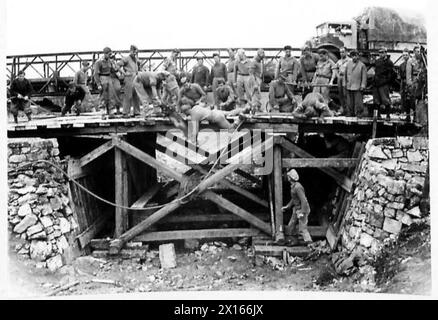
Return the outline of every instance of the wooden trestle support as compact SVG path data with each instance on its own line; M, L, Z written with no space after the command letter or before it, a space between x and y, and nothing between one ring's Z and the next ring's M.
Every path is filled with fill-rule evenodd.
M110 244L110 254L117 254L127 242L133 239L140 241L162 241L191 238L206 238L237 237L266 235L271 238L275 237L281 230L280 226L283 225L283 175L288 168L297 168L312 167L317 168L334 179L339 186L348 194L352 187L352 179L332 168L341 167L356 167L359 158L340 159L336 158L316 158L293 143L286 134L277 133L265 134L261 140L253 131L247 130L240 138L225 145L226 151L221 150L211 153L180 137L173 140L187 151L175 155L174 159L191 168L184 173L179 173L169 166L154 157L155 151L151 154L128 142L125 135L115 135L107 142L80 158L69 162L69 172L84 171L99 158L114 148L114 197L116 202L114 237ZM174 212L184 204L197 199L209 200L227 212L231 213L250 224L252 228L236 228L160 231L154 231L153 228L160 220ZM127 164L135 159L175 181L164 188L162 183L155 181L142 190L142 195L135 199L130 196L136 184L142 184L146 181L128 181L133 179ZM259 172L267 178L269 199L265 200L226 178L233 173L254 181L260 181L257 176L249 174L242 169L257 161L264 169ZM215 185L232 191L264 208L266 213L270 212L271 221L267 222L211 189ZM167 202L157 210L148 210L147 207L152 198L161 191L169 197ZM143 209L149 213L144 220L134 225L129 225L129 216L133 211L126 208ZM187 198L181 197L182 185L196 175L200 180ZM166 153L166 147L156 143L156 133L153 140L143 141L142 146ZM188 151L194 152L203 160L193 163L187 156ZM85 246L98 231L93 228L94 233L82 238L81 246ZM289 158L283 157L284 150L293 155ZM176 195L176 199L170 200Z

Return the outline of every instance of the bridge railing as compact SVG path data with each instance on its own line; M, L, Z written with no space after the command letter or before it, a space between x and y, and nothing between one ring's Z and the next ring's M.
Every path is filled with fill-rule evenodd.
M47 53L43 54L13 55L7 57L6 66L7 78L9 82L14 78L20 70L26 71L26 77L31 80L34 85L36 93L41 94L55 94L64 91L67 86L68 82L72 80L75 72L79 70L83 61L88 61L93 65L101 56L103 52L86 51L88 52ZM197 57L203 57L206 66L211 67L214 63L212 56L214 52L219 54L223 62L228 62L229 56L226 48L190 48L186 49L180 49L180 53L176 60L178 69L186 72L190 72L196 64ZM139 57L143 70L154 71L161 69L165 58L170 56L173 49L146 49L144 50L139 50ZM265 52L265 66L271 66L275 65L282 54L282 48L263 48ZM244 48L248 57L252 58L255 55L258 48ZM117 60L118 59L129 54L129 50L115 50ZM301 54L301 48L293 48L292 53L295 57L299 58ZM395 54L396 58L401 56L401 50L389 51L392 57ZM91 82L93 85L94 82L91 68Z

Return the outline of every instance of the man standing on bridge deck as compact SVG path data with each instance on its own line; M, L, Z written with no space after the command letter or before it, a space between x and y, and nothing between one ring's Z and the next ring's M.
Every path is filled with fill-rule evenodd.
M298 61L291 53L292 47L288 45L284 46L285 55L280 58L276 68L275 75L275 79L279 80L281 75L283 77L284 81L289 82L286 85L291 93L294 94L295 90L295 86L289 83L296 83L299 71L300 71L300 65Z
M407 61L406 68L406 83L408 90L409 96L412 102L412 108L414 111L414 117L415 115L415 109L416 101L422 99L423 88L424 84L420 80L420 75L425 67L422 59L419 46L415 46L414 49L413 56ZM408 117L407 120L410 121L410 117Z
M88 76L87 72L90 67L90 63L87 61L82 61L80 70L76 72L74 78L73 83L79 86L83 89L85 93L85 97L82 102L82 106L85 108L90 109L94 109L93 100L88 85Z
M296 101L292 91L289 88L285 82L287 80L286 75L280 74L277 80L271 81L269 91L269 103L272 109L269 111L274 112L285 112L289 113L293 111L293 110L296 105Z
M281 209L284 211L286 211L292 208L292 214L290 220L285 229L286 235L297 235L296 229L298 223L298 231L301 236L306 244L313 243L312 238L308 230L308 217L310 213L310 207L308 201L306 197L304 188L299 181L299 175L295 169L291 169L287 174L288 181L290 182L290 189L291 199L289 203Z
M339 49L340 51L340 59L336 62L335 67L336 77L337 81L338 91L340 106L342 111L346 109L347 107L347 92L346 85L344 81L344 77L347 64L351 59L348 56L347 50L344 46Z
M236 93L235 82L235 74L234 72L236 60L235 55L236 54L235 49L231 48L229 48L228 51L229 56L229 60L227 64L227 84L233 89L234 93Z
M210 81L212 88L213 97L215 108L217 108L219 103L216 90L218 87L218 80L222 80L226 81L227 77L227 68L225 64L221 62L220 61L220 57L218 53L214 53L213 56L215 63L211 68Z
M251 97L249 94L249 70L251 62L246 56L244 49L238 49L237 56L234 68L235 81L236 85L236 93L240 103L244 97L247 101L251 101Z
M118 63L120 67L120 71L124 74L124 88L123 111L123 117L129 117L131 112L131 106L133 107L134 111L133 117L140 115L140 100L134 87L133 83L134 79L138 72L140 68L140 62L138 59L138 48L134 45L130 45L130 54L127 56L122 58Z
M312 81L315 73L317 64L320 56L312 52L309 46L305 46L302 51L302 55L300 58L300 65L301 79L304 84L303 93L302 98L303 96L303 100L307 94L313 90L309 85Z
M166 71L152 72L147 71L138 72L133 81L133 85L140 100L143 106L144 113L146 117L156 114L157 115L161 113L161 103L160 91L164 82L170 73ZM149 104L151 101L152 105L151 108Z
M319 53L319 59L316 67L316 71L313 78L312 83L314 85L313 92L322 94L327 105L331 100L329 94L331 89L327 86L332 86L336 75L335 71L335 65L329 57L327 49L320 49L318 53Z
M363 91L365 90L367 83L367 71L366 67L363 62L360 61L358 52L354 50L350 53L351 59L347 64L344 73L343 79L347 93L347 106L345 115L348 116L365 117L369 114L364 110L363 97Z
M209 82L209 76L210 72L208 68L203 64L203 58L198 56L197 61L197 65L193 68L191 82L197 84L205 91L207 90L207 86Z
M406 112L406 120L409 121L411 120L411 109L414 109L412 104L412 100L408 90L407 81L406 71L406 67L410 58L409 52L409 48L404 48L406 49L403 49L402 57L403 61L400 65L399 67L400 77L400 91L402 111Z
M263 61L265 54L263 49L258 49L256 55L249 65L248 93L250 98L249 100L251 107L253 113L261 111L261 89L263 73Z
M114 88L114 83L111 78L112 74L115 74L116 70L114 69L114 65L110 58L112 51L108 46L103 49L103 58L97 61L94 66L94 78L100 92L100 98L101 102L105 108L108 116L110 113L110 107L111 99L116 96L116 88ZM115 101L115 105L119 102Z
M386 48L381 48L379 51L379 58L375 62L375 69L373 93L373 99L374 107L380 111L380 107L384 107L386 114L386 119L389 120L390 118L391 107L390 92L390 84L394 79L394 67L393 63L388 56Z
M11 83L10 87L11 107L11 112L13 115L15 123L18 123L18 112L19 110L23 111L26 115L29 121L31 120L30 96L33 92L33 88L29 80L25 78L25 72L22 70L20 70L17 75L17 77Z
M170 56L165 59L163 63L163 70L168 72L176 76L178 72L177 67L177 58L180 53L180 50L178 49L173 49Z

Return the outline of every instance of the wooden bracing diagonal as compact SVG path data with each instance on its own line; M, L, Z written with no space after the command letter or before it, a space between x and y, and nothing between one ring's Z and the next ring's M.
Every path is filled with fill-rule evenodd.
M87 154L79 159L79 162L80 166L84 166L96 159L114 147L113 141L111 140L110 140Z
M243 158L241 163L230 164L218 170L211 175L200 182L196 188L196 195L205 197L229 211L237 215L259 229L269 234L271 233L271 227L266 223L256 217L228 200L207 189L215 184L219 183L236 170L244 167L247 159ZM155 223L180 207L183 203L182 199L178 199L167 204L134 227L120 235L110 243L110 254L117 254L125 243L143 232ZM185 179L186 175L182 175L169 168L164 164L137 148L118 138L114 138L113 143L115 147L161 172L181 183ZM260 143L258 148L265 149L269 148ZM244 157L248 157L247 153Z
M330 176L338 183L338 185L348 192L351 192L352 187L352 183L351 179L344 175L330 168L322 167L318 167L318 169ZM314 158L312 155L297 146L285 138L281 138L281 143L282 147L292 152L299 157L304 158Z

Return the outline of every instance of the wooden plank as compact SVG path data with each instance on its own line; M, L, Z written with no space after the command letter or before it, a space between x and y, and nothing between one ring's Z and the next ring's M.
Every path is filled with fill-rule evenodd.
M318 169L332 177L342 188L348 192L351 192L352 185L352 181L346 176L330 168L318 168ZM298 157L305 158L314 158L313 156L300 148L291 142L284 138L282 139L282 143L281 145L298 156Z
M177 209L182 205L182 201L176 201L167 204L162 208L157 211L149 217L140 223L124 233L116 239L111 242L110 249L110 254L117 254L125 243L138 235L143 232L148 228L158 221Z
M311 252L311 249L306 246L298 246L290 247L284 246L262 245L254 245L254 248L255 254L260 255L265 255L278 257L282 257L283 255L283 251L287 251L290 255L294 256L305 257Z
M136 201L131 206L131 208L144 208L147 204L161 189L163 185L162 183L157 183L148 189L146 193L143 195Z
M111 141L108 141L92 151L87 154L79 159L79 162L80 166L84 166L96 159L114 147L112 139Z
M266 233L271 234L271 229L270 225L254 216L254 215L239 207L230 201L215 193L210 191L206 191L203 195L204 198L209 200L215 203L221 207L237 215L254 226Z
M115 149L115 204L122 206L128 206L128 184L127 177L126 158L124 153L119 149ZM115 236L116 238L123 234L128 226L128 220L127 209L118 207L115 207Z
M176 240L187 239L197 239L220 238L243 237L250 237L260 235L261 233L259 230L251 228L234 228L230 229L210 229L188 230L165 231L151 232L142 234L134 238L134 240L143 242L162 241Z
M235 170L235 173L248 180L256 184L260 184L260 179L250 174L243 170L239 169Z
M241 187L233 183L225 178L220 181L219 184L231 190L232 190L248 199L253 201L267 208L269 207L269 205L267 201L262 199ZM200 166L193 166L193 168L206 175L209 172Z
M180 182L181 182L183 178L182 174L177 173L176 171L168 167L151 156L139 149L123 141L116 139L113 144L118 148L129 154L133 157L147 164L157 170L162 172L166 175Z
M95 170L89 167L81 167L78 159L70 159L68 162L67 172L70 178L75 180L86 176L96 174Z
M282 160L282 164L283 168L302 168L315 167L319 168L320 167L341 167L339 168L348 167L352 167L356 166L358 162L358 158L287 158Z
M273 173L274 195L274 201L275 223L275 237L280 239L284 238L283 228L284 222L282 207L283 207L283 190L282 167L282 161L281 146L277 144L274 145L273 166Z
M105 224L107 220L107 217L101 217L91 225L84 231L75 238L79 241L81 248L85 248L85 246L89 244L94 237L101 231Z

